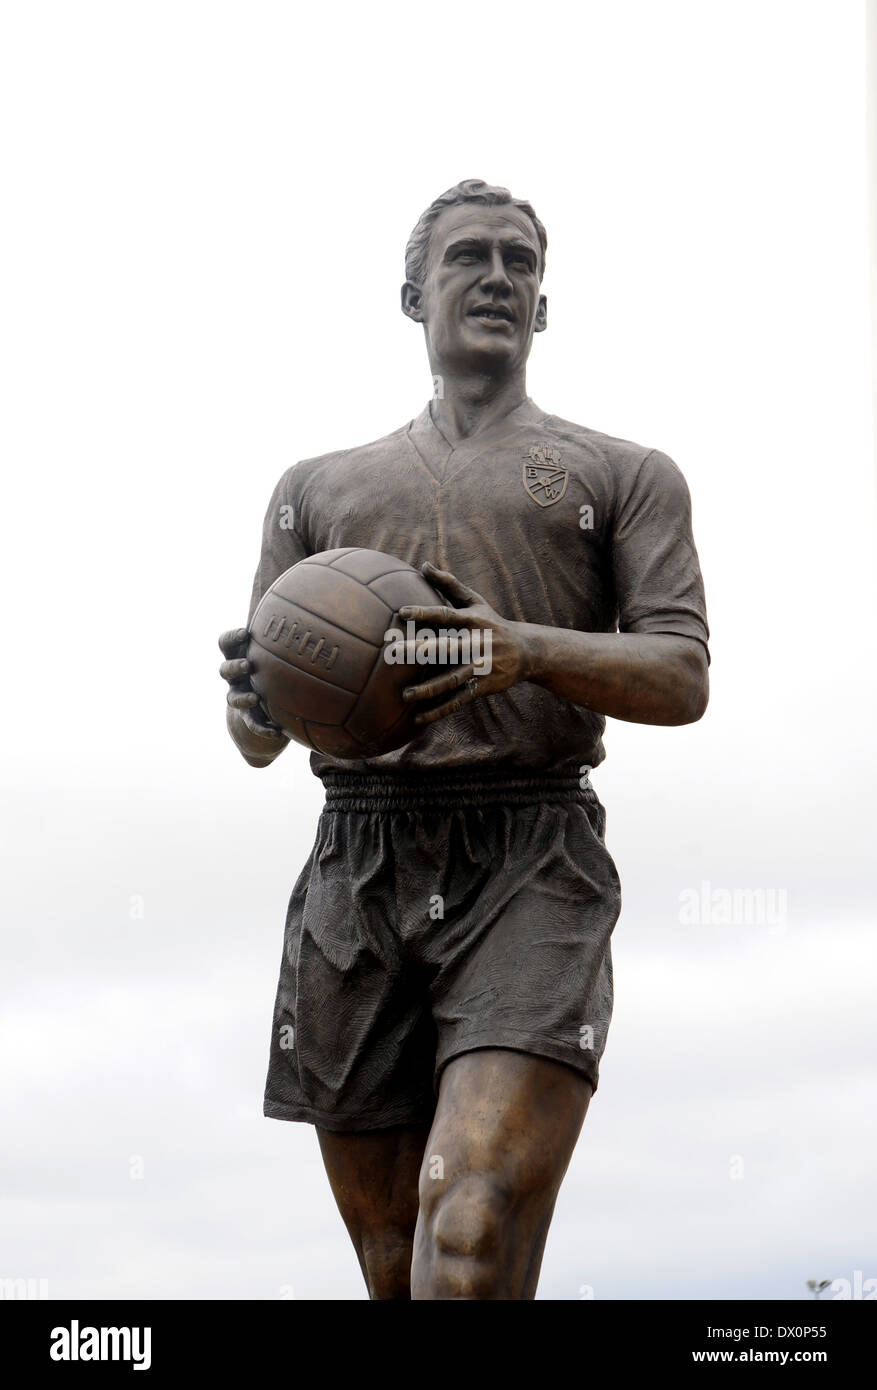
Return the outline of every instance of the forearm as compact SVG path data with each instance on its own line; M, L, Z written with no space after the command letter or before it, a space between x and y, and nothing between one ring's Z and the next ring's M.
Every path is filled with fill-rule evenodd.
M708 699L707 659L700 643L693 639L664 634L591 633L529 624L519 624L524 651L524 679L543 686L560 697L616 719L647 724L676 725L697 721L704 713Z

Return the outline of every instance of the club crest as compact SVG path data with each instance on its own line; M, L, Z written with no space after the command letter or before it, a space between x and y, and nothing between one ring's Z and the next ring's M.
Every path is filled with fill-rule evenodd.
M536 444L529 448L523 464L523 484L530 497L541 507L547 507L561 500L565 494L568 481L568 470L563 466L559 451L546 444Z

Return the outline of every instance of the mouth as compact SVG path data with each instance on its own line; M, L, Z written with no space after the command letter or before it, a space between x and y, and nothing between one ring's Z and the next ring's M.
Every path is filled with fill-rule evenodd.
M506 306L497 304L479 304L469 310L467 316L474 318L483 323L504 323L510 325L514 323L514 316Z

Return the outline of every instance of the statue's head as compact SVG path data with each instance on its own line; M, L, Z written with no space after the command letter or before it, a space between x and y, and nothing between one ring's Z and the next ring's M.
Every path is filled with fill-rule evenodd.
M410 236L406 250L402 308L409 318L423 324L433 369L443 366L490 372L505 372L524 365L529 354L533 333L545 329L547 304L539 289L544 271L547 235L529 202L513 198L507 189L467 179L441 195L423 213Z

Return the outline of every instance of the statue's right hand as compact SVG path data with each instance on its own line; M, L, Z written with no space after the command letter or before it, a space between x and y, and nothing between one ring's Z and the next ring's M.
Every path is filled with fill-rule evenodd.
M228 683L229 729L244 757L271 758L284 749L289 740L283 730L269 719L250 680L252 668L246 657L250 636L246 627L224 631L219 638L219 645L225 659L220 665L219 674Z

